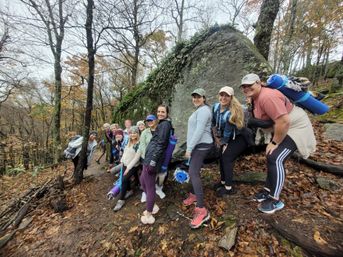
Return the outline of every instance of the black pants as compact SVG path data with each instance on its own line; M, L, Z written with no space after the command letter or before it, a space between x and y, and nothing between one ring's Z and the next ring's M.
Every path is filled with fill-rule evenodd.
M270 194L273 198L278 199L284 184L285 176L284 163L293 153L297 148L295 142L287 135L285 138L271 154L267 156L267 177L265 187L270 190Z
M120 195L120 200L124 200L125 199L125 195L127 191L131 190L131 177L134 176L136 181L138 182L139 180L138 174L139 166L135 167L134 167L130 170L128 172L125 176L123 174L121 190ZM124 165L123 169L123 173L126 169L126 168Z
M204 205L204 198L203 189L200 176L200 171L204 161L205 157L207 156L213 145L214 144L209 144L201 143L203 144L198 144L193 150L191 154L191 157L189 167L189 172L190 178L193 188L193 190L196 196L197 200L197 207L202 208Z
M232 186L233 184L233 169L235 160L248 148L248 145L245 139L242 135L237 135L234 140L230 140L224 153L222 151L223 147L221 147L220 152L220 167L221 181L225 181L225 185L228 186Z

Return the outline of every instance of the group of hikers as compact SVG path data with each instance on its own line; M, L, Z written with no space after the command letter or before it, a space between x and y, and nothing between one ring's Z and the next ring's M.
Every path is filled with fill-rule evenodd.
M186 206L195 205L193 218L190 223L191 228L198 228L211 217L204 201L204 192L200 174L201 168L207 155L215 148L219 154L220 181L214 184L214 189L218 197L228 196L236 193L233 183L234 165L235 160L246 150L255 143L255 137L262 132L266 150L267 177L264 188L254 195L253 199L259 203L258 210L265 213L273 213L284 208L284 203L279 199L285 180L284 162L296 149L305 159L315 150L316 142L311 122L305 111L293 103L283 94L279 91L265 86L258 75L250 73L242 78L240 88L248 101L243 106L236 97L233 87L225 86L218 91L218 102L210 106L207 102L207 94L203 88L197 88L191 93L190 98L195 108L188 120L187 133L187 145L185 155L189 165L188 171L193 189L182 203ZM132 120L125 120L125 130L120 129L118 124L104 124L103 153L110 165L108 171L114 174L122 174L122 182L118 200L113 211L119 211L125 204L125 200L133 194L131 186L133 180L143 191L141 202L146 202L146 208L140 219L143 224L153 224L159 208L155 202L156 192L161 198L165 196L162 189L168 173L160 171L170 137L174 132L172 122L169 116L169 108L165 105L159 105L156 114L149 114L144 121L138 121L136 126L132 126ZM90 143L94 140L94 132L90 132ZM89 146L89 153L93 153L93 148Z

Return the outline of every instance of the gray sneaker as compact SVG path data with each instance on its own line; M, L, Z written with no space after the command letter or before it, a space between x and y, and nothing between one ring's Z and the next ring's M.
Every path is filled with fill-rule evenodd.
M118 211L124 206L125 202L125 200L118 200L114 208L113 207L113 211Z

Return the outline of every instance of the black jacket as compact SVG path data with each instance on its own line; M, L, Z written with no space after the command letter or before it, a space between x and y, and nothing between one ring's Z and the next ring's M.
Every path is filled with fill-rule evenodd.
M169 143L169 139L172 131L172 125L170 120L169 119L165 119L160 121L147 147L144 162L144 164L149 165L151 161L155 162L156 164L156 168L159 169L162 164L164 160L165 151Z

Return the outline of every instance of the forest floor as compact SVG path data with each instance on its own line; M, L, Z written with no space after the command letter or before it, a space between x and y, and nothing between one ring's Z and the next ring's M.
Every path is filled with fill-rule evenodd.
M264 184L236 183L237 194L224 198L217 198L212 188L213 183L219 179L218 164L205 164L202 173L206 205L212 217L208 225L196 230L191 229L187 217L191 217L193 207L182 207L182 201L188 192L189 184L181 185L172 180L170 176L165 188L166 198L162 200L157 197L157 204L161 207L156 217L156 223L150 227L140 224L140 217L145 205L140 202L141 191L136 190L134 196L128 199L123 209L118 212L111 211L116 200L107 200L106 195L115 179L111 174L105 172L104 163L99 165L94 162L85 173L85 180L79 185L74 186L67 178L72 176L72 165L68 162L54 170L49 169L34 176L29 172L13 177L3 176L0 181L1 212L9 203L23 195L31 187L43 184L49 179L65 172L65 192L70 209L61 213L54 213L48 202L41 198L41 204L30 210L26 217L32 217L32 221L25 229L17 231L9 242L0 251L0 256L173 256L306 256L302 249L284 238L271 226L270 218L279 224L318 248L343 249L343 177L317 171L302 164L293 158L286 162L287 177L281 197L285 204L285 209L272 215L260 213L257 209L257 203L250 199ZM315 121L316 137L318 141L318 151L310 158L322 162L343 165L343 142L328 140L323 137L323 125ZM251 171L265 171L265 157L261 153L256 155L245 155L235 163L235 176ZM237 224L238 230L235 246L229 252L217 246L219 241L225 235L225 227ZM318 178L328 179L332 187L328 190L320 188L317 182Z

